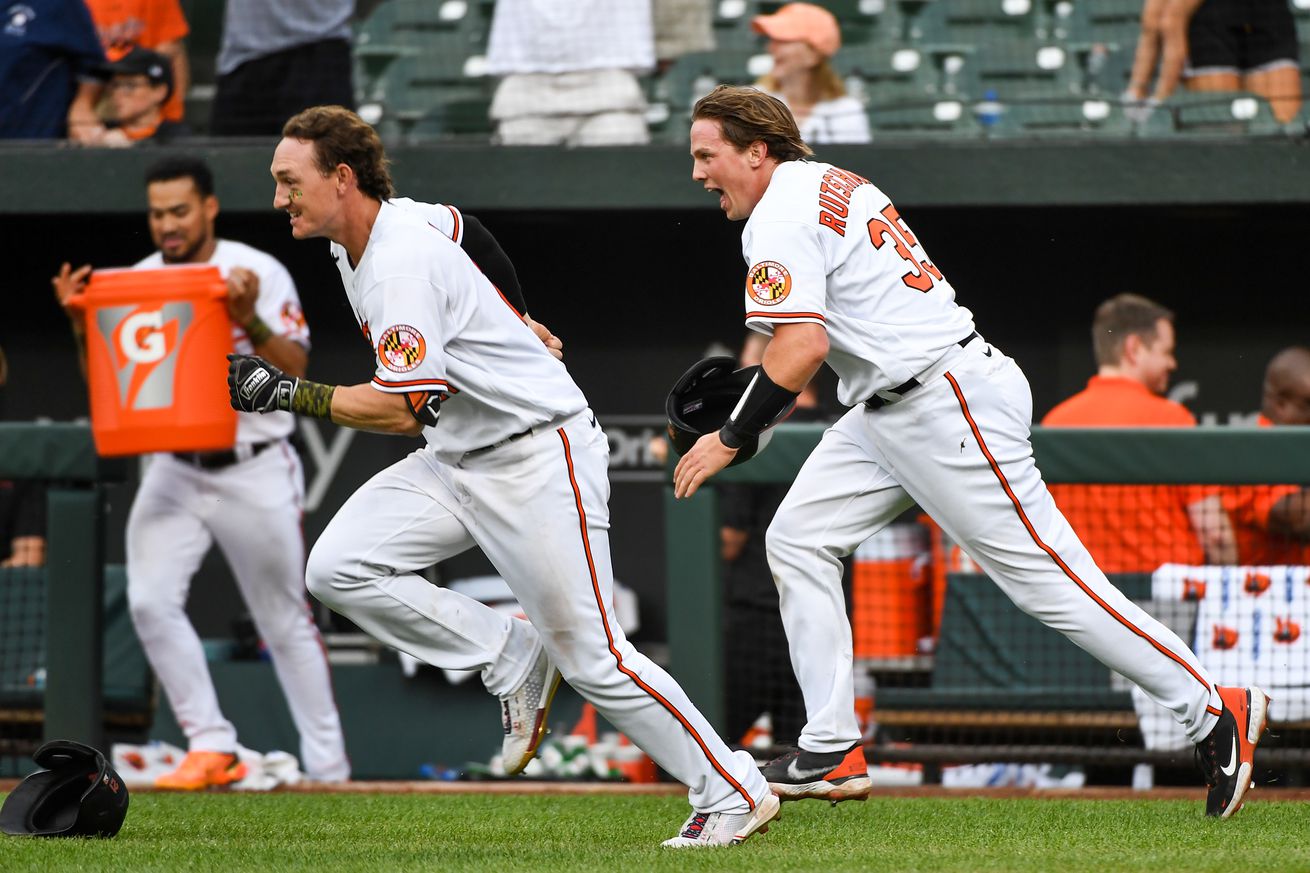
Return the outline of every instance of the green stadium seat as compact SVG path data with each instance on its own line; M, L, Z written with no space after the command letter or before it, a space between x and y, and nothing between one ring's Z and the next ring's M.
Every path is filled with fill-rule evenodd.
M1077 90L1087 94L1098 94L1117 97L1125 91L1130 77L1135 51L1132 47L1116 47L1100 42L1088 43L1068 43L1077 80Z
M489 139L494 127L489 116L490 100L483 95L469 97L443 100L424 112L409 124L406 131L410 138L417 140L446 139L455 137Z
M1118 100L1104 97L1094 97L1080 100L1044 101L1007 103L991 134L997 138L1014 137L1028 138L1079 137L1092 135L1127 136L1132 133L1132 124L1125 115Z
M872 105L869 112L874 141L880 141L892 138L959 137L978 137L983 133L968 104L961 101L943 100L931 102L895 105Z
M1242 92L1184 92L1175 94L1163 107L1158 107L1138 130L1139 135L1149 137L1182 134L1253 136L1284 135L1286 129L1273 116L1268 102L1253 94Z
M1028 39L981 45L977 55L977 68L980 86L1006 96L1047 93L1060 88L1072 93L1078 89L1078 72L1067 47L1052 42Z

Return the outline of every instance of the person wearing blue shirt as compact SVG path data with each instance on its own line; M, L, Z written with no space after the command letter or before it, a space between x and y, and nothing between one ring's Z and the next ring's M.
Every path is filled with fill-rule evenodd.
M66 112L81 80L92 77L106 61L87 8L81 0L0 0L0 139L60 139L66 136Z

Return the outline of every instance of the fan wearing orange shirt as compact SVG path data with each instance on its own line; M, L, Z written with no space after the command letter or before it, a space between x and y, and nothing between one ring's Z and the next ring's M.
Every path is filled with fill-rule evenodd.
M1223 496L1234 526L1240 562L1247 565L1310 565L1310 487L1290 485L1248 485L1225 488ZM1310 348L1293 346L1282 350L1271 359L1265 372L1261 413L1256 422L1261 426L1310 425Z
M1164 563L1236 563L1236 540L1218 486L1069 484L1050 486L1058 506L1104 572L1151 572ZM1194 427L1197 421L1185 407L1164 397L1170 375L1176 367L1173 312L1140 295L1121 294L1102 303L1095 312L1092 333L1098 371L1085 389L1054 407L1041 422L1047 427Z
M183 118L183 100L190 84L190 71L184 41L190 30L178 0L85 0L108 60L112 63L118 61L135 46L149 49L168 57L172 64L173 91L163 108L165 120L176 122ZM84 78L68 110L68 135L72 141L85 145L99 145L107 130L95 109L104 94L104 82Z

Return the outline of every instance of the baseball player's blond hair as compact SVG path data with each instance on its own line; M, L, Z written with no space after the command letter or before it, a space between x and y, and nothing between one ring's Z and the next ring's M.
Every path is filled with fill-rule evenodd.
M780 161L799 160L813 155L813 151L805 144L790 110L779 100L753 87L720 85L696 103L692 112L692 121L705 119L719 121L724 139L740 152L755 142L763 142L768 150L768 155Z
M351 110L335 105L310 107L290 118L284 125L282 136L314 143L317 167L325 175L331 174L338 165L345 164L355 173L361 193L380 201L390 199L395 193L389 170L390 162L386 157L382 143L376 131Z
M1094 354L1098 365L1116 365L1120 363L1126 338L1133 335L1149 342L1156 340L1159 320L1174 321L1174 312L1146 297L1124 292L1105 301L1096 310L1092 327L1092 335Z

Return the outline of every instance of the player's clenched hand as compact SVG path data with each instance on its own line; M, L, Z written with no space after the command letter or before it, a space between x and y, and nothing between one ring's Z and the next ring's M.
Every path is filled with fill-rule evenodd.
M558 360L562 360L563 356L562 347L562 341L556 336L544 325L534 320L529 315L525 315L521 317L525 323L543 343L551 354Z
M288 411L299 380L284 373L258 356L231 354L227 356L229 363L227 380L231 406L239 411L264 413L280 410Z
M702 435L691 449L679 460L674 472L675 498L690 497L709 478L727 466L734 458L738 450L730 448L724 445L717 432Z
M233 267L227 277L227 308L231 320L238 325L245 325L253 318L255 311L255 303L259 294L259 280L257 274L247 268Z
M66 262L61 265L59 273L51 279L51 282L57 302L62 306L66 306L70 298L82 292L85 288L92 270L91 265L84 265L74 271L70 263Z

